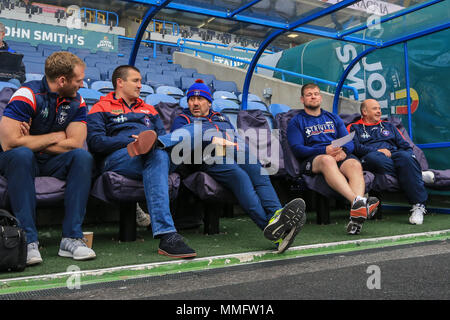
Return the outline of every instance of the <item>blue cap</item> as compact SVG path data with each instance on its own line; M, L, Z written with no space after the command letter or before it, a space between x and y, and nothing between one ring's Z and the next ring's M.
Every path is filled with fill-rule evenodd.
M210 102L212 102L212 97L210 89L201 79L197 79L194 84L190 87L187 93L187 100L188 100L193 96L201 96L205 98Z

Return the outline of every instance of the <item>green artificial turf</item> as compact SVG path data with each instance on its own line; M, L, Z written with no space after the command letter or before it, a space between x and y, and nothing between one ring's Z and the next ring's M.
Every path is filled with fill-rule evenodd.
M153 239L151 233L144 228L138 228L137 242L118 242L118 223L109 223L100 225L84 225L84 231L94 231L94 243L93 248L97 255L96 259L88 261L76 261L70 258L62 258L57 255L60 238L60 227L43 227L39 228L40 251L44 262L39 265L28 267L22 272L0 273L0 279L65 272L72 266L76 266L81 270L88 270L119 266L168 261L173 260L157 254L159 240ZM450 216L445 214L430 214L426 216L423 225L417 226L408 224L409 210L401 211L384 212L382 220L372 220L365 223L360 235L354 236L347 235L345 228L348 221L348 211L340 210L331 212L331 223L327 225L319 225L315 223L316 216L314 212L309 212L307 222L292 246L296 246L343 241L442 230L450 229ZM274 245L263 237L262 233L247 216L242 215L232 218L220 218L220 233L215 235L204 235L201 228L193 230L184 230L180 231L190 246L196 250L199 258L222 255L275 249Z

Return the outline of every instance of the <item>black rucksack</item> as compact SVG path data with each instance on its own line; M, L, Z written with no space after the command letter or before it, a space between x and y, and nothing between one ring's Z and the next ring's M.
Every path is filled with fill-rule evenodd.
M6 210L0 208L0 272L5 271L22 271L26 268L27 248L27 243L25 231L18 226L18 220Z

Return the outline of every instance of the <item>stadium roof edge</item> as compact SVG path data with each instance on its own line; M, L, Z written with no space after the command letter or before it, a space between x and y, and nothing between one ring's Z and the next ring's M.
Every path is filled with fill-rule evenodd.
M280 21L271 10L261 14L255 14L250 10L258 5L261 7L262 0L251 0L241 2L240 6L231 7L231 3L236 4L236 1L222 1L198 0L189 1L183 0L121 0L127 2L148 5L149 7L138 30L130 57L130 64L134 64L140 42L147 26L153 17L162 9L170 9L255 25L276 29L262 42L248 68L243 90L243 109L246 109L249 85L256 63L266 47L277 37L287 32L297 32L341 41L357 43L378 49L444 30L450 27L450 6L449 1L441 0L420 0L410 1L411 5L405 8L395 4L393 0L380 1L395 7L392 13L382 13L381 9L367 8L363 10L358 6L364 5L364 0L304 0L300 2L307 10L299 13L289 21ZM383 37L379 34L373 37L368 37L368 30L383 28L383 24L390 24L396 32L391 33L387 32ZM333 21L338 20L335 15L340 13L349 19L344 25L337 21L334 29L327 26L324 19L331 17ZM444 7L435 14L427 9L433 6L439 6ZM297 5L297 1L290 1L291 4ZM335 94L339 96L339 85ZM360 21L353 21L356 16ZM346 79L341 78L340 82Z

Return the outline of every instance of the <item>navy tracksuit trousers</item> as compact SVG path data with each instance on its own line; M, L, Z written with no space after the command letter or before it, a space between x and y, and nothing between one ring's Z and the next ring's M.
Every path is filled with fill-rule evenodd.
M412 205L418 203L425 204L428 196L423 182L421 168L419 163L415 157L412 151L404 150L397 151L391 151L391 159L379 151L372 152L361 158L363 169L374 173L383 174L388 174L397 177L400 187L405 193L409 203Z
M8 180L8 192L11 208L14 214L19 221L21 227L26 231L27 243L38 241L38 233L35 225L36 213L36 203L35 176L50 176L66 181L65 196L65 213L63 223L62 237L77 238L83 238L82 226L91 185L91 180L93 165L93 158L88 151L81 149L76 149L52 157L43 163L37 160L34 153L27 147L18 147L5 152L0 152L0 174Z

